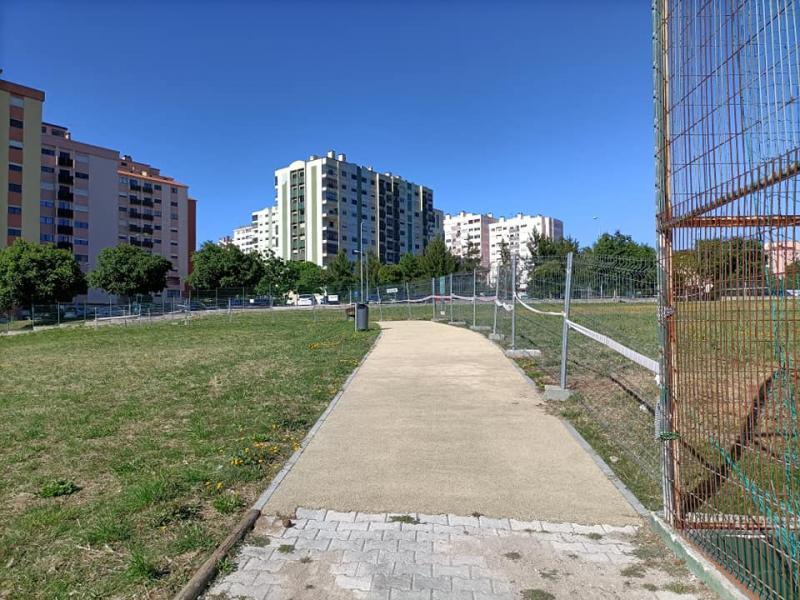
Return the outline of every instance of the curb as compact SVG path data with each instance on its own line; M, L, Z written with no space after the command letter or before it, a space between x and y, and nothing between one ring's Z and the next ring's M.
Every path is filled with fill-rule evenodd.
M360 369L372 353L383 335L381 330L371 346L347 378L340 389L303 439L298 450L294 452L253 505L226 538L217 547L211 555L199 568L191 578L173 598L173 600L195 600L205 591L209 584L217 575L219 561L223 559L235 545L239 543L253 527L262 513L262 509L297 462L318 431L332 412Z

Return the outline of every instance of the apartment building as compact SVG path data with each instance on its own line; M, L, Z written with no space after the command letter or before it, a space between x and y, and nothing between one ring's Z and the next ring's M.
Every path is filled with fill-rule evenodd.
M496 220L492 214L476 214L462 211L455 215L446 214L444 218L444 240L449 250L455 255L461 257L466 257L471 246L475 247L479 253L481 267L490 268L490 243L489 228Z
M189 196L188 186L162 174L159 169L148 164L136 161L127 155L120 158L118 172L118 214L117 243L128 243L161 255L171 261L173 269L168 273L167 284L168 292L177 294L186 287L185 280L191 272L191 256L196 246L196 200Z
M276 204L273 210L271 235L278 234L272 245L277 255L289 260L307 260L326 267L342 248L351 260L356 260L362 244L365 253L371 249L387 264L396 264L405 253L421 254L430 240L443 233L443 214L433 207L433 191L428 187L411 182L389 172L380 173L370 167L348 162L345 155L330 151L323 157L313 155L307 160L299 160L275 171Z
M219 243L222 245L230 244L238 247L244 252L252 252L258 250L258 240L256 232L256 227L251 224L243 225L233 230L233 235L222 238Z
M34 242L39 241L39 220L41 149L42 105L46 95L41 91L0 79L0 247L12 244L18 237Z
M490 267L494 273L501 261L501 252L504 245L508 246L510 255L516 256L523 261L530 258L528 242L535 231L543 237L558 240L563 237L563 222L557 219L540 215L531 216L519 213L513 217L497 219L494 223L489 225L489 245Z

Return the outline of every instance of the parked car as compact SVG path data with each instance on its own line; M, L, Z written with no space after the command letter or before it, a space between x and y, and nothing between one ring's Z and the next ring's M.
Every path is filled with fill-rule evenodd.
M298 296L298 297L295 303L296 306L313 306L316 302L314 295L308 294L302 294Z

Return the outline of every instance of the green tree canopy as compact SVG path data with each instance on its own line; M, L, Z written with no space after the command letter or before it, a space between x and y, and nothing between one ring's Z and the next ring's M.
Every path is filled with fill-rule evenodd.
M437 237L427 245L419 262L421 267L422 275L429 277L436 277L446 275L457 271L458 267L458 260L449 250L441 237Z
M229 244L221 246L208 241L203 244L201 249L193 254L193 271L189 277L189 282L194 289L240 288L241 287L252 288L258 285L264 274L264 264L260 256L256 253L245 253L236 246Z
M467 246L460 261L460 269L466 271L471 271L479 267L481 262L481 251L480 246L471 240L467 240Z
M45 304L60 301L67 301L86 291L86 279L70 251L58 249L52 245L40 245L20 239L11 246L0 250L0 308L7 309L30 304Z
M297 271L292 264L277 256L271 250L262 261L263 274L256 288L257 293L266 295L269 294L273 296L284 297L291 290L295 287L298 275Z
M399 265L391 264L393 265L381 265L379 272L379 284L391 284L403 282L403 273Z
M327 281L327 275L324 269L315 263L307 261L292 262L292 267L295 273L294 290L298 293L305 294L318 293L322 293Z
M108 293L129 298L139 294L149 294L162 291L166 286L167 275L172 267L171 262L162 256L151 254L140 248L125 244L106 248L99 252L96 269L89 274L88 279L91 286L101 289Z
M630 235L626 235L617 230L614 234L604 233L595 241L590 250L593 256L601 257L641 259L646 260L655 261L656 255L655 249L652 246L634 241Z
M418 257L410 253L406 253L401 258L398 265L403 280L407 281L421 277L423 273Z
M350 287L355 283L354 269L354 265L347 257L346 251L342 248L338 253L334 259L327 267L328 277L328 285L334 290L341 291Z

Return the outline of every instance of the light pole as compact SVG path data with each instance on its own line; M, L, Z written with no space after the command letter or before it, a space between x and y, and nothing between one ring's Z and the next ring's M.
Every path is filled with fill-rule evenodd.
M365 302L364 297L364 256L363 247L364 227L363 229L364 222L363 217L360 222L359 248L360 262L360 289L361 303Z

